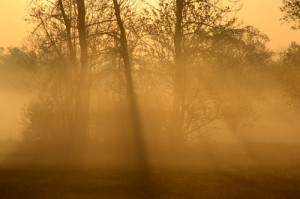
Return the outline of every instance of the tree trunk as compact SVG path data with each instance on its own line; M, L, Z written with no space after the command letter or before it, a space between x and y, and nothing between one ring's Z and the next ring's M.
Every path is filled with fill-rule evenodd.
M80 49L80 70L78 80L77 90L76 95L75 106L76 127L75 131L76 133L75 138L80 144L84 144L87 140L89 131L89 105L90 83L90 77L88 65L88 47L87 40L86 25L85 16L86 18L85 1L83 0L76 0L77 4L78 20L78 29Z
M65 12L65 9L63 4L63 0L59 0L58 2L59 6L64 22L65 28L66 26L66 38L70 55L70 62L72 65L76 65L76 57L75 50L72 43L71 28L71 22L69 18L67 16Z
M182 29L183 14L184 2L183 0L176 0L176 22L174 39L175 53L175 63L174 86L174 93L171 119L170 136L170 143L173 147L177 148L178 147L182 147L184 142L183 129L184 112L185 96L185 72L183 63L182 46L182 42L183 38Z
M71 139L69 137L70 135L71 137L74 132L75 122L75 114L74 110L75 104L75 74L77 75L77 73L74 74L74 72L76 68L76 53L74 47L72 43L71 26L71 22L67 15L66 14L63 2L63 0L58 0L58 3L60 11L62 15L66 31L66 39L68 47L69 53L69 62L65 72L66 72L67 93L66 92L67 98L66 106L68 107L67 120L68 121L67 125L68 132L66 132L67 134L67 139Z
M133 133L134 139L136 156L139 164L139 166L145 166L146 163L145 152L144 144L142 136L142 131L139 113L137 105L136 98L134 90L132 74L132 68L129 56L127 38L124 25L122 20L121 17L120 5L118 4L117 0L113 0L115 12L115 14L119 28L121 36L120 35L121 50L121 54L124 64L124 69L126 81L126 86L128 103L129 107L129 115L131 123L131 129Z

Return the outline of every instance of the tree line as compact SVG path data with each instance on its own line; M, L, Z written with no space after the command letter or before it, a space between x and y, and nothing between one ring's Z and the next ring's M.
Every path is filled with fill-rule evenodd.
M187 141L203 137L211 125L221 121L229 128L238 134L238 129L257 119L257 103L263 98L266 91L276 82L294 105L299 103L299 75L300 45L294 42L283 52L279 54L279 59L274 59L275 53L266 47L269 38L254 27L241 24L236 16L240 9L240 4L236 2L227 3L220 0L160 0L156 2L128 0L31 0L28 6L28 21L35 26L29 38L30 47L26 49L10 48L7 53L1 52L1 67L16 70L14 65L27 70L32 76L30 87L35 88L36 94L28 105L24 114L24 138L31 141L58 141L70 144L72 150L82 150L87 142L92 140L112 146L117 146L126 139L140 158L145 154L145 140L154 140L158 143L168 143L176 149L183 147ZM294 29L299 29L299 0L284 1L281 9L284 14L283 21L291 22Z

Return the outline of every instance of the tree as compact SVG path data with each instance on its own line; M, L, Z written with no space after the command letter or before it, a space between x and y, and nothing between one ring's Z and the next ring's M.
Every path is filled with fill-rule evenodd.
M291 28L295 30L300 29L300 1L298 0L283 0L283 4L281 8L280 8L284 15L282 19L282 20L287 22L288 23L292 24L291 27Z
M139 114L138 107L136 100L136 95L134 90L134 86L132 74L132 64L130 58L127 37L126 32L123 21L121 17L121 13L120 4L117 0L113 0L115 15L119 29L120 35L120 45L121 55L123 62L124 71L126 80L126 86L127 96L129 108L129 113L128 117L131 122L131 128L129 128L133 131L133 135L135 140L134 144L136 144L136 148L137 156L140 166L144 166L145 162L145 152L143 140L142 135L142 131L140 118Z
M184 130L186 115L186 96L189 89L187 81L191 68L195 66L195 62L203 57L213 41L214 36L228 29L233 29L236 21L235 17L230 17L230 13L235 12L236 9L224 6L218 1L212 1L208 0L202 1L179 0L173 1L164 1L160 0L158 6L150 6L150 9L146 9L144 18L146 26L145 25L144 30L148 35L151 42L145 42L145 46L148 46L148 52L151 52L153 59L159 63L169 67L169 71L171 79L173 92L170 122L170 141L175 145L182 145L184 140Z
M86 15L85 0L76 0L77 5L78 19L78 30L80 50L80 73L78 79L78 84L76 96L75 114L76 120L75 119L76 125L76 135L80 143L88 138L89 120L89 112L90 78L90 69L88 63L88 49L87 32Z
M214 102L219 110L220 117L223 118L232 132L236 134L237 137L241 135L239 130L256 120L257 112L255 105L256 102L261 99L266 89L264 82L265 77L262 75L270 74L269 68L273 53L265 46L269 41L268 36L262 33L257 29L251 26L247 26L239 29L224 31L215 37L214 42L205 60L205 63L211 66L212 72L209 76L212 80L209 81L208 85L209 91L214 93Z
M29 11L29 17L28 21L35 24L35 28L31 35L33 45L39 57L40 65L38 66L48 68L43 72L48 73L49 76L42 81L44 85L48 84L49 86L40 89L50 93L48 100L44 97L44 101L56 101L57 107L57 114L60 113L64 115L63 119L61 118L63 126L65 138L64 139L65 141L70 140L73 136L75 125L75 103L76 105L75 93L77 88L76 83L78 72L77 73L76 40L74 37L76 30L76 17L73 13L74 7L73 1L69 0L45 1L42 2L33 0L30 4ZM56 87L56 89L60 91L61 95L56 95L53 88L51 86ZM52 100L51 98L52 94L56 96L56 99ZM62 106L64 111L58 111ZM56 116L58 118L62 115ZM32 103L38 103L33 101ZM44 106L38 106L41 108Z
M183 22L183 18L184 0L176 0L176 20L175 24L174 45L174 53L175 51L174 58L175 66L174 89L174 93L172 110L171 117L171 127L170 131L172 132L170 136L172 141L175 146L181 146L184 140L183 137L183 131L182 133L185 101L185 96L184 98L185 92L185 72L183 63L184 63L182 52L182 47L183 33L182 28Z
M14 47L12 48L7 48L5 53L4 48L0 48L0 81L1 87L8 87L12 89L24 89L30 87L32 87L33 81L36 77L35 76L37 73L37 56L35 52L31 51L24 47L20 48Z
M281 81L283 88L289 99L291 99L292 104L298 105L300 100L300 86L299 88L300 82L300 45L294 42L292 42L288 48L281 55L281 61L280 59L281 65L280 70L276 72L278 72L278 76Z
M67 112L69 122L65 122L69 127L68 134L70 139L76 139L81 142L89 136L88 128L89 124L89 104L91 81L91 68L97 69L101 67L101 62L102 56L100 56L111 42L106 38L106 45L99 45L103 43L103 32L107 30L106 26L110 26L110 20L105 21L101 21L107 13L106 1L101 1L99 5L92 1L87 0L83 1L65 0L50 0L42 1L34 0L30 2L29 13L29 21L36 25L34 30L31 35L34 40L32 43L35 47L40 60L44 59L48 56L56 56L57 64L58 75L60 78L58 83L62 94L61 98L64 102L64 107L69 107ZM95 44L99 46L96 49Z

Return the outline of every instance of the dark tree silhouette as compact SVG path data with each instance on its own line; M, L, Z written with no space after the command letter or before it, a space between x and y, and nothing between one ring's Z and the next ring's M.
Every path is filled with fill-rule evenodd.
M77 0L78 20L78 31L80 47L80 65L81 65L76 96L76 103L75 107L76 111L75 115L76 119L76 130L79 141L80 142L87 139L88 135L89 127L89 107L90 85L90 71L88 63L88 50L86 22L86 15L85 0Z
M300 49L300 45L294 42L292 42L288 48L281 54L281 60L280 58L281 64L280 69L277 73L278 77L281 81L283 88L289 99L294 103L291 103L297 106L295 107L299 107L300 97Z
M174 90L173 104L172 108L171 127L171 140L176 148L180 145L181 147L184 140L183 137L183 123L185 103L185 75L186 71L184 69L184 62L182 53L182 49L183 31L182 33L183 18L184 0L176 0L176 19L175 26L174 43L175 55L174 53L175 67Z
M121 13L120 4L117 0L113 0L114 7L115 13L116 18L120 33L120 45L121 55L124 65L124 70L126 81L126 86L127 96L129 108L129 113L128 117L131 122L131 129L133 133L134 143L136 146L135 150L140 166L144 167L146 162L145 158L145 151L144 147L141 123L139 114L138 107L136 100L136 95L134 90L134 86L132 74L132 66L129 54L128 44L126 32L123 21L121 17Z
M150 9L145 11L145 19L147 26L144 27L146 34L148 34L152 42L145 43L149 46L149 51L157 61L172 68L170 70L173 94L171 105L171 113L169 131L169 137L174 146L179 145L183 145L185 136L187 113L187 95L189 88L187 81L187 76L191 73L191 69L199 59L203 59L209 51L208 49L212 46L215 36L227 30L233 30L236 20L234 17L229 17L229 14L238 10L233 8L222 6L219 1L212 1L208 0L202 1L186 1L182 0L170 1L163 1L161 0L158 7L150 5Z
M280 8L284 15L282 19L282 20L287 22L291 24L292 25L291 28L297 30L295 29L300 29L300 1L298 0L283 0L283 4L281 8Z

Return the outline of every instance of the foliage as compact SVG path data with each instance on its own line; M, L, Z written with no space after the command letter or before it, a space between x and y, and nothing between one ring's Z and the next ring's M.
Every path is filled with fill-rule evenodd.
M185 100L183 124L185 139L200 137L217 121L225 121L236 127L240 127L249 122L255 115L255 104L261 95L262 89L253 89L260 85L262 71L269 65L272 53L265 45L270 39L254 27L240 25L234 14L239 11L239 5L234 3L227 7L220 1L204 1L186 1L183 13L182 32L183 36L182 47L186 78L184 96ZM73 10L77 7L72 0L66 0L62 2L71 25L71 37L68 38L67 28L59 6L56 1L49 0L44 2L32 1L29 20L35 24L36 28L32 35L40 63L42 79L40 83L39 100L34 99L29 105L25 115L27 127L24 134L30 139L56 139L73 131L70 116L74 108L72 89L77 86L78 77L74 78L70 73L78 73L80 62L77 24L78 16ZM174 38L176 17L174 1L164 1L160 0L158 5L153 6L146 2L141 5L133 1L120 1L125 30L129 47L129 55L132 66L132 71L140 112L147 136L163 140L172 132L167 132L170 121L172 99L174 95L174 76L175 54ZM120 32L113 14L113 6L112 1L105 0L91 1L86 1L88 53L88 61L90 65L91 79L91 90L89 116L90 138L105 142L111 137L118 137L122 139L129 132L126 102L126 79L124 75L124 66L121 61ZM75 54L74 67L72 64L70 47L67 39L71 39ZM49 120L49 128L44 128Z
M37 61L37 56L34 52L29 50L25 48L19 48L13 47L15 48L9 48L0 50L0 83L2 87L13 89L19 89L23 90L33 86L33 81L36 75L37 65L38 59Z
M300 96L300 86L299 88L300 82L300 45L294 42L292 42L288 48L281 54L281 65L280 69L277 73L284 89L284 90L292 100L295 104L299 104Z
M281 8L280 8L284 15L282 19L282 20L292 24L291 28L295 30L300 29L300 1L298 0L283 0L283 4Z

